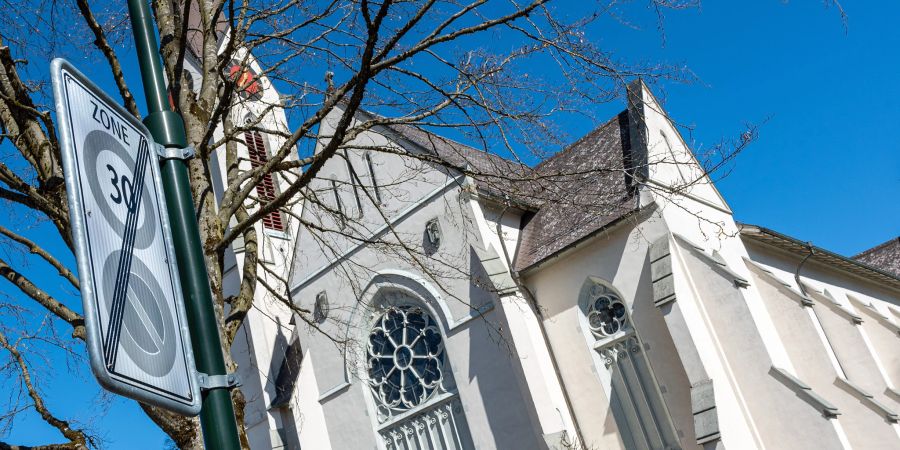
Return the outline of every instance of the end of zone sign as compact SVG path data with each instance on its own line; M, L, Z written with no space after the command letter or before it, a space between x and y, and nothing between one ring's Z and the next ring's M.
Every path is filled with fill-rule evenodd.
M201 398L190 342L155 146L147 128L66 61L55 58L51 68L69 210L78 266L92 371L102 386L113 392L186 415L199 414Z

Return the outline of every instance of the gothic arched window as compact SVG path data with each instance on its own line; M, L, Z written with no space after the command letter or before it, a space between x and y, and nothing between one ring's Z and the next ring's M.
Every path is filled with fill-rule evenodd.
M629 308L620 294L608 286L589 280L582 292L582 306L590 333L590 345L600 356L597 373L601 379L622 440L626 449L666 449L678 447L678 439L639 335L629 315Z
M437 391L443 379L444 353L443 339L433 318L420 307L410 306L392 306L378 319L369 336L368 349L368 368L369 382L380 408L386 409L388 413L405 411L425 402Z
M365 374L374 406L374 425L387 450L469 450L474 448L453 378L443 336L439 323L429 310L411 297L398 291L387 291L381 298L382 304L374 310L365 346Z

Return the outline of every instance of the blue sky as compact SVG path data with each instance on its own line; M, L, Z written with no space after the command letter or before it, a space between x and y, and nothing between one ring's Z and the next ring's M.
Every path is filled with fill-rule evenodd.
M669 12L664 22L665 46L653 12L636 3L622 8L631 26L605 19L592 26L588 37L627 61L684 64L698 76L697 83L661 83L653 88L673 119L692 128L685 138L701 149L741 133L746 123L762 123L757 141L735 161L731 173L717 184L739 221L765 226L848 256L900 234L900 212L895 199L900 193L900 145L892 133L900 123L900 62L896 56L900 35L893 22L900 14L900 5L885 3L877 6L845 5L849 17L846 31L836 10L817 2L781 2L775 0L747 2L708 2L700 9ZM44 386L48 403L62 417L94 417L89 425L105 439L106 449L161 448L165 438L132 401L109 395L95 406L100 391L85 365L77 361L68 366L63 359L51 359L43 370L53 366L53 383ZM17 444L44 444L53 431L32 414L16 422L10 434L0 439ZM125 51L126 79L133 87L140 83L132 52ZM108 74L98 71L95 78L110 91L114 90ZM595 125L586 121L571 124L573 136ZM625 107L621 103L602 106L610 117ZM560 10L576 16L576 1L559 6ZM91 63L74 55L58 55L70 58L79 68ZM32 61L32 71L41 70L42 62Z
M837 10L824 8L821 2L705 2L701 10L669 13L665 20L666 45L662 48L657 34L626 29L603 40L641 58L686 64L699 78L699 83L663 85L659 95L665 99L665 108L676 121L692 126L695 146L709 146L740 131L743 123L762 123L757 141L738 157L731 173L716 184L741 222L762 225L848 256L900 235L900 211L895 200L900 191L900 143L891 136L900 119L900 95L897 82L900 63L888 54L900 44L900 35L892 23L897 14L897 4L866 8L858 4L846 5L849 18L845 34Z

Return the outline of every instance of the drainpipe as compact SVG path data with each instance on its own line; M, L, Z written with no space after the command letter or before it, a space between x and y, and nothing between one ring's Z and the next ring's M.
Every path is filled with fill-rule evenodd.
M813 246L812 246L811 242L806 242L806 245L809 251L809 252L801 261L797 267L794 274L794 278L797 284L799 289L804 296L809 296L805 288L801 282L799 273L803 266L809 258L815 255L815 251Z
M583 443L582 435L576 414L574 414L570 397L562 379L556 356L553 348L550 343L543 319L543 316L535 297L528 287L522 282L517 271L513 267L513 263L504 239L502 231L502 218L506 212L510 207L509 197L505 195L506 203L498 218L496 226L496 232L499 238L504 257L507 262L510 274L516 286L523 295L537 318L538 326L543 340L549 354L557 381L560 385L564 400L569 414L572 419L572 424L575 430L575 441L566 443L573 448L579 448L579 443Z

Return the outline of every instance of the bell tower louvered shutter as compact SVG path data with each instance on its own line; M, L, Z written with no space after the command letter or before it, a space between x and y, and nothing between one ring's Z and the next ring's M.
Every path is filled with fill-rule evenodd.
M249 155L249 159L253 168L257 168L267 162L268 156L262 136L258 131L246 131L244 135ZM276 190L274 180L271 173L267 173L256 186L256 191L261 206L265 205L272 201L276 196ZM266 215L262 220L264 228L280 231L285 231L285 225L281 210L275 210Z

